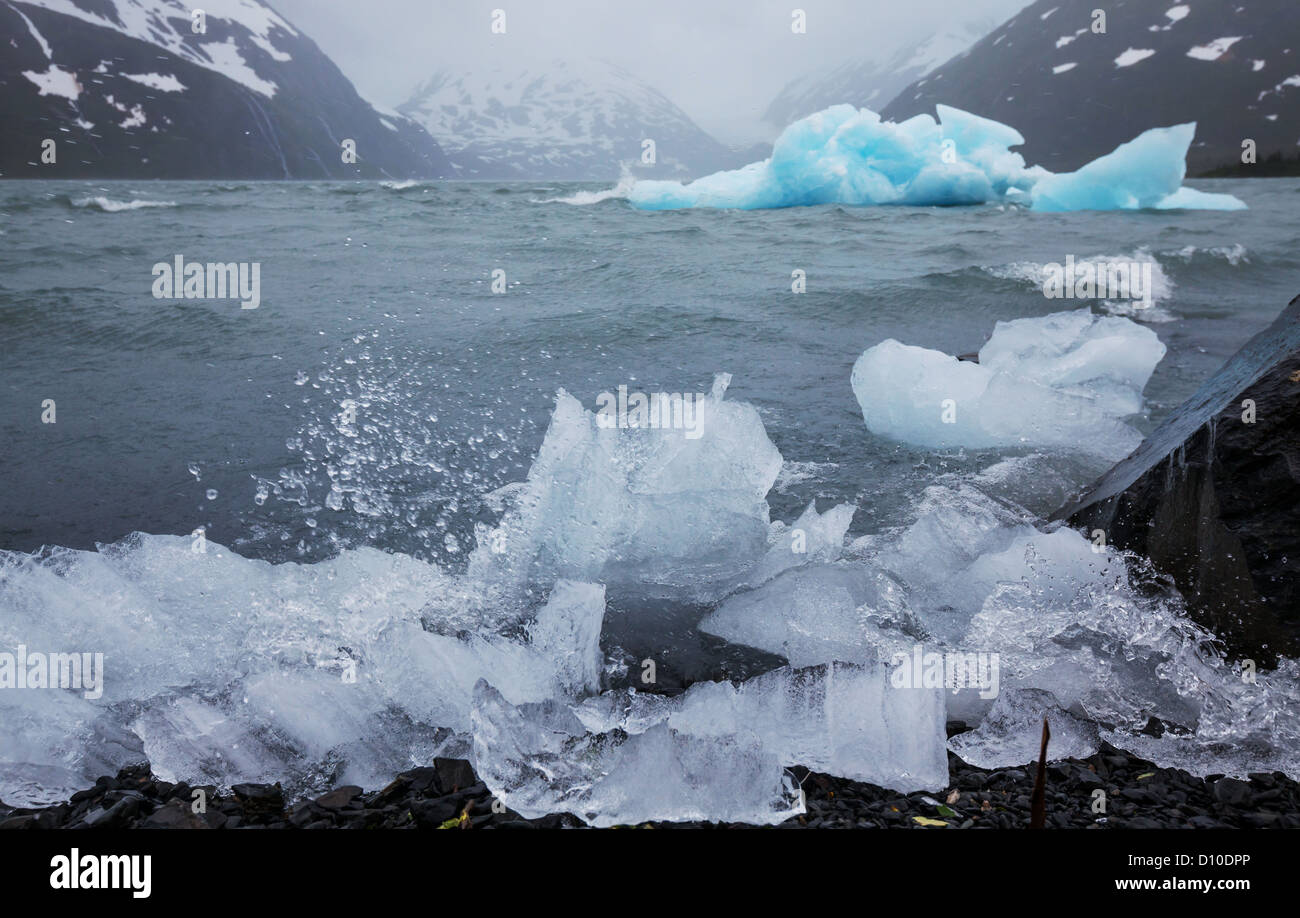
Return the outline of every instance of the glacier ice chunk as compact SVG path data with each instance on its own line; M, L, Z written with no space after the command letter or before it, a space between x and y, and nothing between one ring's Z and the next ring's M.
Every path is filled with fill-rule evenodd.
M660 180L637 181L626 194L631 204L641 209L720 208L753 209L828 204L942 206L1023 200L1039 211L1166 208L1242 209L1246 205L1230 195L1215 195L1182 188L1187 150L1195 134L1195 123L1151 130L1073 173L1056 175L1040 167L1030 167L1011 148L1025 143L1020 133L1010 126L947 106L937 105L938 120L924 113L897 123L882 120L877 113L841 103L790 124L775 141L770 158L738 169L710 174L687 184Z
M935 350L906 345L891 339L867 349L854 364L851 383L871 432L927 447L964 447L1043 446L1094 454L1109 459L1122 457L1142 440L1137 430L1119 420L1140 406L1140 390L1166 350L1151 331L1119 316L1096 320L1079 311L1001 324L987 345L989 364L968 362Z
M854 365L852 383L868 428L876 434L922 446L937 448L1035 446L1092 451L1109 458L1120 458L1138 445L1142 438L1136 430L1105 413L1091 398L1072 394L980 366L937 351L909 345L890 339L867 350Z
M1011 689L1000 692L991 709L976 730L953 736L948 742L949 748L964 761L979 768L994 769L1019 766L1038 761L1041 749L1042 722L1046 719L1049 725L1048 761L1088 757L1099 751L1100 739L1097 725L1064 709L1050 692L1039 689Z
M838 559L844 547L844 540L856 511L852 504L840 504L819 515L813 500L796 521L787 526L779 522L773 523L769 538L770 547L767 552L743 578L745 584L758 585L793 567L814 562L831 562Z
M600 647L600 638L605 606L605 589L600 585L559 580L529 631L531 648L554 665L557 679L564 691L573 695L599 692L603 658Z
M1165 128L1152 129L1073 172L1047 175L1035 184L1032 191L1032 209L1043 211L1166 209L1177 208L1223 210L1245 209L1246 205L1232 195L1203 193L1181 187L1186 171L1186 154L1195 136L1196 123L1188 123Z
M1074 598L1090 589L1099 589L1111 579L1124 575L1122 564L1111 554L1094 550L1094 545L1072 529L1062 528L1047 534L1028 526L1013 533L1013 539L1005 549L985 553L961 571L956 572L945 580L947 601L953 606L968 611L972 616L981 611L985 600L1003 583L1016 582L1028 584L1043 609L1066 607Z
M315 564L271 564L240 557L212 540L198 553L188 537L136 535L93 552L58 549L32 555L0 551L0 648L23 645L44 651L103 653L103 695L91 700L76 691L0 692L0 800L49 803L42 796L84 787L99 776L148 759L157 773L170 779L228 784L244 781L282 781L291 794L319 788L336 780L373 787L434 754L435 738L448 730L468 734L473 687L478 678L489 677L516 704L597 692L604 661L599 642L604 612L604 587L564 581L554 584L546 602L508 636L487 625L471 631L466 582L414 558L361 547Z
M731 579L753 565L767 549L770 522L766 498L783 463L754 406L722 399L730 377L723 374L717 379L710 395L697 401L697 429L608 427L569 394L560 391L550 426L522 489L495 529L480 531L469 569L471 579L509 589L566 578L610 583L699 584Z
M1049 386L1066 393L1084 396L1098 403L1106 413L1119 417L1139 412L1142 406L1142 392L1167 349L1153 330L1122 317L1098 316L1086 308L1041 317L998 322L990 338L979 351L979 365Z
M569 811L595 827L655 821L711 821L774 824L805 811L799 792L774 753L754 735L699 736L675 730L660 721L635 734L619 730L590 733L569 707L556 700L513 706L486 681L479 681L474 691L473 752L476 773L504 804L528 818Z
M1012 187L1030 188L1032 173L1008 145L1024 142L1011 128L953 109L942 109L943 127L930 115L920 115L900 123L882 121L877 113L847 105L837 105L793 123L776 139L770 159L735 170L712 174L685 185L670 181L638 181L628 194L632 205L645 209L700 207L755 209L835 203L865 205L888 204L983 204Z
M946 722L943 695L937 689L897 688L891 683L889 666L879 661L860 663L831 663L801 668L786 666L751 679L733 688L727 683L702 683L681 696L681 707L667 722L676 729L702 735L721 735L743 728L762 736L765 746L774 749L782 762L906 792L922 789L936 790L947 785L948 772L943 743Z
M0 690L0 800L12 807L43 806L61 802L103 774L115 774L123 767L144 761L145 756L139 738L106 713L101 706L82 697L79 691L14 690Z
M875 660L915 641L897 628L910 622L912 617L904 588L886 574L862 564L815 564L790 570L754 590L733 595L706 616L699 624L699 629L733 643L754 647L785 657L795 667L836 661L851 662Z
M1300 663L1280 659L1276 673L1258 673L1253 685L1225 660L1208 633L1188 618L1180 599L1135 587L1126 568L1142 561L1122 558L1109 549L1093 553L1091 543L1073 530L1063 529L1024 544L1023 558L1017 558L1020 546L977 561L970 568L985 570L975 595L993 586L962 641L962 646L999 651L1002 692L1033 688L1051 692L1061 705L1114 728L1101 734L1109 743L1168 767L1180 767L1197 774L1228 773L1240 776L1262 769L1298 773L1300 730ZM1152 716L1176 727L1157 737L1143 734Z
M880 563L899 574L913 590L935 581L936 573L955 570L966 566L992 547L1005 545L1004 533L1010 528L1027 524L1030 518L1024 511L994 499L972 484L958 482L952 485L937 484L926 487L915 502L913 521L878 551Z
M1161 764L1203 775L1217 772L1243 776L1254 770L1300 772L1300 662L1280 659L1276 673L1259 672L1251 684L1215 647L1213 637L1189 619L1179 597L1156 590L1142 559L1124 557L1068 528L1040 532L1025 512L982 494L985 476L930 486L917 503L914 523L902 530L859 539L844 555L855 563L882 568L902 582L916 623L930 634L930 649L941 652L998 654L998 681L1002 694L1026 689L1050 692L1060 706L1115 729L1101 733L1109 743ZM975 723L989 714L990 703L970 690L944 694L948 717ZM856 623L825 620L828 630L815 636L828 644L853 640ZM771 630L784 640L781 629L743 621L756 644ZM1160 737L1144 733L1152 716L1172 726ZM915 627L891 627L910 636ZM1038 729L1029 743L1035 756ZM1065 755L1058 743L1050 754Z
M1174 210L1178 209L1195 210L1212 210L1235 211L1248 209L1247 205L1239 199L1229 194L1204 192L1194 188L1184 186L1152 205L1158 210Z
M280 779L284 763L269 736L262 736L251 721L229 714L219 706L190 696L152 705L130 724L132 729L141 738L153 771L163 780L174 782L212 783L225 786L242 781L272 783Z
M669 698L621 690L575 703L552 701L514 706L484 680L475 687L473 744L476 770L495 795L526 816L569 810L595 826L649 820L723 820L775 823L804 808L782 767L795 765L905 791L942 788L948 781L943 697L939 690L894 688L884 663L838 664L801 668L783 667L740 684L698 682L682 695Z

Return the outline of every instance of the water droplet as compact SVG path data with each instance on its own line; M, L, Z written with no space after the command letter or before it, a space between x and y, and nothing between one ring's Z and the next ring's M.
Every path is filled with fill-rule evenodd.
M217 489L208 489L206 492L206 498L210 501L217 499L218 495Z

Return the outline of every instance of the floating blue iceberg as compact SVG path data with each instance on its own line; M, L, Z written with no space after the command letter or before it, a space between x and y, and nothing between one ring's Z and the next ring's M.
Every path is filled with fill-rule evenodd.
M832 107L791 124L776 141L771 158L736 170L715 173L687 184L669 181L637 181L627 196L636 208L655 210L702 207L756 209L824 204L942 206L1017 201L1042 211L1173 209L1241 210L1247 205L1231 195L1206 193L1183 187L1186 154L1195 133L1195 123L1153 129L1072 173L1054 174L1041 167L1027 167L1022 156L1010 149L1024 143L1024 137L1012 127L947 106L938 105L939 120L924 114L900 122L882 121L877 113L845 104Z
M998 323L979 353L979 362L968 362L936 350L906 345L890 338L866 350L855 363L850 382L871 432L905 442L935 448L1033 446L1076 451L1118 460L1138 445L1142 435L1122 419L1142 410L1142 391L1167 350L1155 332L1126 318L1096 316L1087 309Z

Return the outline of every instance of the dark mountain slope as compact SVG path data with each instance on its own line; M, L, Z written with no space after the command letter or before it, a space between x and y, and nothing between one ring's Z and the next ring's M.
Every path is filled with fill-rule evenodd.
M452 172L443 152L422 128L397 114L383 115L370 105L314 43L258 0L220 0L206 5L206 31L195 34L189 8L174 0L33 0L0 0L0 118L5 136L0 151L0 172L9 177L166 178L262 178L435 177ZM43 142L54 139L56 162L42 163ZM356 141L356 163L344 162L342 143Z
M1197 138L1189 154L1189 173L1196 174L1241 163L1243 140L1255 140L1260 163L1273 156L1294 158L1300 141L1300 5L1294 0L1118 0L1103 4L1090 0L1038 0L980 41L967 55L954 59L904 90L883 112L897 121L945 103L1016 126L1028 140L1023 150L1027 160L1058 171L1074 169L1152 127L1197 121ZM1093 32L1094 9L1106 10L1105 33Z

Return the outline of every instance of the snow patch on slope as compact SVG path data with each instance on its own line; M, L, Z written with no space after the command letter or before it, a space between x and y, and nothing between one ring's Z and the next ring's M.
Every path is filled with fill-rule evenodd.
M225 42L217 44L207 44L202 47L211 62L211 68L237 82L269 98L273 97L278 87L272 82L262 79L247 63L241 54L236 40L232 37Z
M1214 61L1219 59L1236 43L1240 41L1242 37L1222 37L1204 45L1193 47L1187 52L1187 56L1198 60L1209 61Z
M82 88L74 73L65 70L53 64L44 74L33 71L24 71L22 75L36 85L41 96L52 95L60 96L72 102L76 102L80 95Z
M206 14L208 30L203 34L192 33L192 8L178 0L118 0L95 11L83 8L70 0L18 0L24 5L48 10L155 45L196 65L223 75L268 98L273 96L278 87L260 75L249 61L249 52L258 49L280 63L291 57L275 45L274 34L297 36L297 31L271 9L256 0L213 0L198 7ZM212 35L214 22L225 22L244 30L219 41Z
M125 78L141 84L150 88L165 92L183 92L187 88L174 75L153 73L144 74L120 74Z
M1122 68L1134 65L1153 56L1157 52L1152 49L1139 49L1129 48L1115 59L1114 63L1117 68Z

